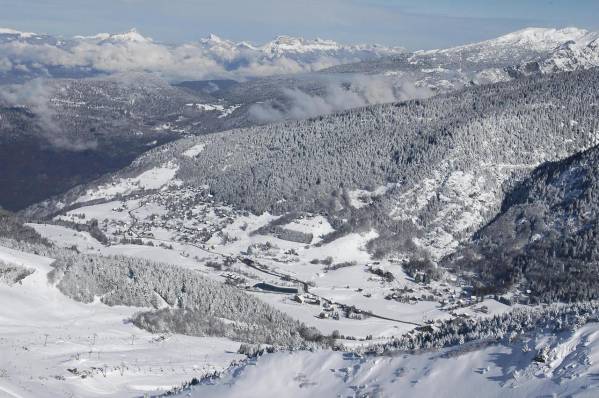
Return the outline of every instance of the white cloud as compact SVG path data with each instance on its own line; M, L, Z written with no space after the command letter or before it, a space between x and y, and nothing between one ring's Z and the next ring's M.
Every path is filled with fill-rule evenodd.
M260 122L269 122L287 119L303 119L369 105L395 102L418 98L425 98L432 94L429 89L416 87L411 82L379 75L356 75L348 81L342 80L331 80L324 95L310 94L298 89L283 89L283 101L274 100L270 102L253 105L250 109L250 115Z
M31 111L36 117L36 122L39 128L37 132L47 140L49 144L55 147L72 151L78 151L95 148L98 143L94 140L83 140L68 136L55 121L55 112L50 105L50 100L54 93L53 88L40 79L35 79L22 84L0 86L0 102L10 106L21 107L25 107Z
M286 74L312 71L343 63L358 61L398 53L402 49L373 46L343 46L331 41L298 39L283 37L259 47L244 43L236 43L213 36L197 42L173 46L157 43L140 35L135 30L127 33L115 35L103 34L90 37L78 37L72 40L56 43L50 37L38 36L24 38L17 36L0 44L0 60L7 60L0 65L3 71L10 67L16 69L25 67L31 70L37 70L38 75L51 74L51 67L77 68L108 73L136 71L158 73L161 77L171 80L230 78L240 80L247 78L279 74Z
M4 57L1 57L0 60L0 73L3 72L7 72L13 69L13 65L11 61L8 59Z

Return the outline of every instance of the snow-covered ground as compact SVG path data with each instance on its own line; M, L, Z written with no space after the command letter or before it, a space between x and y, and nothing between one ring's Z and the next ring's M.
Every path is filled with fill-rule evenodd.
M225 339L188 337L179 335L154 335L137 328L126 321L139 309L127 307L110 307L98 302L84 304L69 299L47 280L51 269L52 259L0 247L0 261L10 264L21 265L36 271L20 283L11 286L0 284L0 376L0 396L29 398L86 397L108 396L113 397L132 397L164 391L207 373L226 368L231 362L242 358L236 352L240 344Z
M590 323L573 333L567 332L557 336L544 335L531 339L526 338L509 345L469 345L416 355L398 354L394 356L362 357L346 353L323 351L312 353L308 352L278 353L264 356L246 366L237 368L215 381L197 386L181 395L189 397L267 397L271 396L302 397L378 396L383 397L537 397L595 397L599 395L599 382L597 378L599 353L599 323ZM547 347L547 361L543 363L534 360L541 347Z
M175 176L179 166L169 163L165 165L151 169L140 174L139 176L131 178L122 178L103 185L98 186L97 189L90 189L83 195L77 199L75 203L79 203L86 202L98 199L112 198L118 195L125 195L137 190L142 189L148 190L161 188L172 180Z
M398 353L390 356L364 356L327 350L269 354L227 370L229 363L243 359L235 353L240 344L225 339L188 337L179 335L154 335L138 329L126 321L138 309L125 307L109 307L99 302L83 304L64 297L48 279L53 259L0 247L0 261L33 269L34 273L13 286L0 284L0 302L12 304L0 306L0 397L129 397L162 392L214 371L224 372L222 377L198 385L180 395L192 397L236 397L427 396L451 397L476 395L482 397L561 396L595 397L598 393L599 323L590 323L573 332L522 337L510 343L495 344L473 343L463 346L415 354ZM428 314L431 320L449 316L434 303L426 301L412 305L383 300L379 291L389 288L379 280L365 280L358 265L327 272L318 281L314 292L389 316L420 320ZM331 320L316 318L309 304L295 302L287 295L254 292L258 296L306 323L315 325L325 332L337 330L347 334L374 334L374 341L385 336L400 335L411 327L376 318ZM86 233L54 225L31 224L39 231L63 243L103 254L122 254L163 259L197 269L202 268L203 261L178 254L188 249L180 243L173 249L135 245L102 246ZM480 303L489 307L488 316L510 308L491 300ZM352 287L355 282L372 296L356 295ZM475 316L470 306L456 311ZM545 352L545 362L534 360L539 352ZM357 342L341 339L348 348ZM359 248L359 236L349 238Z
M205 143L201 143L196 145L195 145L183 152L183 155L190 158L193 158L197 156L202 152L204 151L207 145Z
M236 110L242 106L238 104L229 106L220 104L205 104L193 103L189 103L185 105L194 108L200 111L209 112L219 112L218 118L223 118L228 116Z

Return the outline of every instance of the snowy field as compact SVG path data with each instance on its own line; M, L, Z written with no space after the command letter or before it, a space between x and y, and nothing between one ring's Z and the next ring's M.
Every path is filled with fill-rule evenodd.
M157 167L142 173L139 176L131 178L122 178L100 186L93 190L89 190L75 202L81 202L81 203L98 199L110 198L119 195L124 195L140 189L159 189L172 180L176 174L178 166L168 163L160 167Z
M236 352L240 344L224 339L150 334L126 322L138 309L127 307L109 307L97 301L91 304L83 304L69 299L48 281L48 273L52 270L51 259L0 247L0 261L8 264L19 265L36 270L19 284L11 285L0 284L0 328L0 397L21 398L95 397L99 396L122 397L142 396L147 393L152 395L168 390L192 379L225 368L232 362L241 358Z

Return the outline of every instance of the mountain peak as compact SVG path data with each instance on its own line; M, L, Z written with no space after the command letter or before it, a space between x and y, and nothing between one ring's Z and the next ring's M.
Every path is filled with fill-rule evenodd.
M335 41L322 39L310 40L300 37L295 37L286 35L277 36L277 38L261 47L266 52L274 54L280 54L288 52L302 53L314 51L323 51L338 50L342 47L337 43Z
M218 42L224 42L227 41L223 39L219 36L211 32L205 40L207 41Z
M573 41L578 43L585 40L590 34L588 30L571 27L561 29L549 28L536 28L532 27L516 31L499 37L489 41L499 43L526 46L541 50L548 50L553 49L566 42Z
M112 34L109 39L114 41L135 42L141 43L142 42L150 42L153 40L145 37L138 32L136 28L132 28L127 32L116 34Z
M126 32L113 34L109 33L99 33L95 35L87 36L76 36L73 38L80 40L88 40L102 42L114 42L112 43L122 42L145 43L152 42L152 38L147 38L142 35L138 32L136 28L132 28Z
M200 43L206 46L210 47L225 48L229 49L235 47L235 43L229 40L223 38L211 32L207 37L200 39Z

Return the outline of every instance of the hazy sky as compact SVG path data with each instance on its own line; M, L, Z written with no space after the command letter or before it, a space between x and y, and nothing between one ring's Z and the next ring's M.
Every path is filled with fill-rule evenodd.
M168 42L181 42L194 40L212 33L235 40L247 40L260 43L282 34L328 38L347 43L358 42L403 46L411 49L443 47L486 39L528 26L551 27L576 26L599 31L599 0L92 0L0 0L0 26L43 33L59 34L65 36L123 31L133 27L156 40Z

